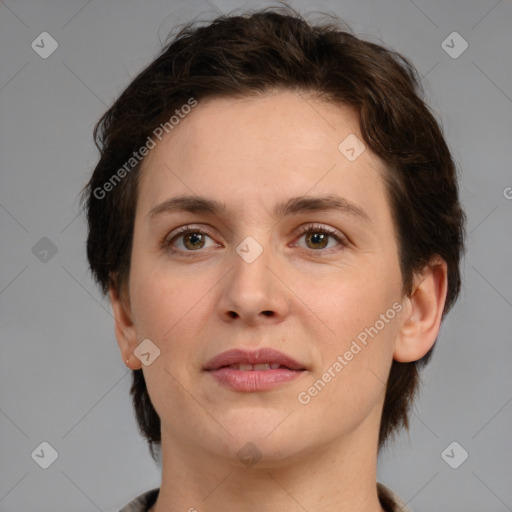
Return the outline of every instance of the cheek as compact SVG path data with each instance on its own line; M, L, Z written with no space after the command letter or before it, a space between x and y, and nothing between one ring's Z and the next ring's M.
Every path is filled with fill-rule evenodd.
M194 305L198 303L204 290L199 290L196 283L178 276L169 276L162 270L156 269L149 262L139 261L133 263L130 281L130 289L132 300L132 309L138 336L151 339L163 350L167 350L169 341L175 338L175 334L180 332L187 320L187 316L195 312Z
M327 289L321 286L309 288L309 297L320 320L330 328L325 335L318 337L313 345L319 362L309 381L312 401L316 401L316 407L324 408L330 400L349 410L359 410L365 403L373 405L383 391L391 363L395 340L399 329L399 318L401 281L391 269L389 273L379 272L365 276L361 274L351 276L344 274L335 280L331 280ZM302 328L307 332L311 332L311 318L304 317ZM339 412L335 410L327 413L337 417Z
M294 291L301 300L296 302L298 308L302 308L304 312L297 316L303 319L303 327L306 331L310 330L313 323L319 327L323 325L322 336L327 345L337 349L343 349L346 342L354 338L361 332L370 327L400 299L401 282L398 272L391 268L385 271L385 264L366 269L356 268L350 269L342 268L318 279L301 279L299 275L294 281ZM394 315L391 310L388 316Z
M133 269L132 291L133 295L132 306L139 340L147 338L154 342L160 350L160 357L151 365L143 368L147 388L155 409L161 417L171 417L190 407L190 397L186 392L193 384L190 379L191 370L195 367L197 356L197 340L203 337L203 327L212 314L211 298L205 293L212 285L208 286L203 278L199 287L198 282L172 273L151 269L151 265L146 266L134 264Z
M352 322L346 321L342 326L334 344L323 347L322 366L313 373L308 383L301 389L302 394L296 398L300 404L299 409L311 419L318 418L319 428L331 431L334 436L339 430L350 431L359 425L374 411L380 411L377 407L384 399L387 380L392 361L394 339L397 332L397 317L382 325L378 315L369 314L366 324L360 320ZM380 422L380 412L375 414L372 421ZM345 328L345 332L340 331Z

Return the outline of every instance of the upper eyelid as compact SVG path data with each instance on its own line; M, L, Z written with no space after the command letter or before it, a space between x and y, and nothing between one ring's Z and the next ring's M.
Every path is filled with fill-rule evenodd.
M306 232L310 231L314 231L316 230L326 232L326 233L338 238L343 241L349 241L348 236L346 235L340 230L329 225L323 224L316 222L312 223L307 223L297 228L298 233L302 235Z
M337 229L332 227L316 223L303 225L299 229L298 235L300 238L304 235L309 232L322 232L336 239L341 246L347 246L350 242L347 236L343 233ZM318 250L314 252L319 252Z
M187 224L174 229L165 236L164 239L169 241L176 237L176 236L185 234L191 232L200 232L209 236L213 238L209 231L203 227L199 227L192 225Z
M305 232L317 230L320 231L324 231L330 234L339 234L341 237L342 233L338 230L331 226L318 223L307 223L300 226L294 230L301 234Z
M300 235L309 230L325 230L329 233L338 235L342 238L345 238L345 236L342 232L335 228L331 226L322 224L317 222L312 223L306 223L293 230ZM197 231L212 236L208 230L201 226L199 227L192 224L187 224L174 229L169 233L165 237L166 239L171 238L177 235L189 232Z

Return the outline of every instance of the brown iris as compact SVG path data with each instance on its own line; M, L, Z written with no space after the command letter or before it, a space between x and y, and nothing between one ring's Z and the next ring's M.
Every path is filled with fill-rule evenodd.
M187 249L194 250L200 249L204 246L205 242L204 235L200 233L196 233L192 232L184 235L184 244Z
M318 232L314 232L306 235L306 242L309 248L314 249L322 249L327 246L329 234Z

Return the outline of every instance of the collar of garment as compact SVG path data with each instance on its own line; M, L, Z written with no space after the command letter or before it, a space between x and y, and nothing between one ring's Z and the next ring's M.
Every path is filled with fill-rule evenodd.
M410 510L400 496L384 485L378 482L377 483L377 491L379 500L383 509L387 512L410 512ZM159 491L159 488L157 488L146 492L134 499L118 512L147 512L155 503L157 499Z

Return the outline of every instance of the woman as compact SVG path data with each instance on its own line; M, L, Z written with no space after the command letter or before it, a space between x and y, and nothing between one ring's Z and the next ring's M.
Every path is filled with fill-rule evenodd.
M376 480L377 452L396 430L408 426L408 413L418 387L418 369L430 359L443 317L457 299L460 285L459 261L463 245L464 215L459 204L455 167L439 126L420 97L415 70L402 56L357 38L338 26L312 26L292 11L267 10L244 16L221 17L205 27L187 26L128 87L100 121L95 132L101 158L84 193L89 224L87 252L92 272L113 306L116 334L123 360L133 371L132 397L138 422L155 458L155 447L162 450L162 484L123 507L123 512L226 511L407 511L404 501Z

